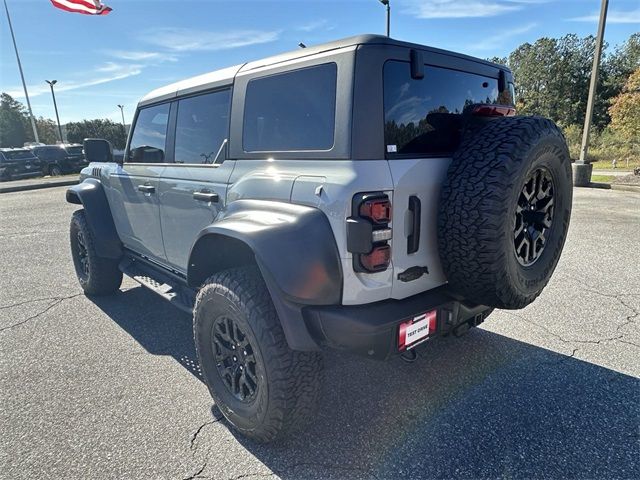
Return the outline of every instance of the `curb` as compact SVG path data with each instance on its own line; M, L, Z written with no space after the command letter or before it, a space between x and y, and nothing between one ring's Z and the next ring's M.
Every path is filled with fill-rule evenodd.
M24 185L4 186L0 186L0 194L4 193L8 193L41 189L48 188L64 186L70 186L79 183L78 178L42 183L30 184Z
M633 185L615 184L611 184L610 187L611 189L620 191L624 191L640 193L640 186Z

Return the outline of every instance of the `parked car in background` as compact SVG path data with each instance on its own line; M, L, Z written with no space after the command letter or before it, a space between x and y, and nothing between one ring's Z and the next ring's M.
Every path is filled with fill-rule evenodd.
M44 175L44 164L32 151L26 148L0 148L0 181L5 181L42 176Z
M53 176L78 172L88 164L85 159L82 145L76 144L61 144L57 145L49 145L32 147L33 153L45 163L45 174Z

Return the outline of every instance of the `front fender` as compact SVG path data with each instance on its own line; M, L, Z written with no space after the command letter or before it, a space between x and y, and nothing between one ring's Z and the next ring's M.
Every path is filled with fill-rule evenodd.
M66 198L67 202L75 204L81 204L85 210L87 222L92 234L96 247L96 252L100 257L116 259L122 257L122 245L117 233L108 202L102 185L100 181L94 178L87 178L83 182L69 188L66 193Z

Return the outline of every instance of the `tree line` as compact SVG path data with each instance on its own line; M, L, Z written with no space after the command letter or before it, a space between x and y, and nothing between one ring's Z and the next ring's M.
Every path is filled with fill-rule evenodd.
M513 71L516 87L516 107L519 114L530 114L541 115L552 119L564 129L573 156L577 156L586 107L595 45L594 36L580 37L574 34L569 34L559 38L541 38L533 43L525 43L516 48L508 57L489 59L508 66ZM640 136L640 33L634 33L623 43L612 49L605 48L600 71L594 112L593 151L597 161L598 149L603 153L625 156L631 155L640 162L637 143ZM26 142L35 141L25 107L4 92L0 98L0 146L21 146ZM69 123L65 126L68 142L79 142L88 137L106 138L117 148L125 148L126 134L122 125L107 119L95 119ZM57 139L57 129L54 120L40 117L36 119L40 140L45 143L55 143Z
M0 98L0 147L21 147L26 143L35 141L28 112L22 103L18 102L6 93L1 93ZM126 142L126 132L124 126L109 119L93 119L67 123L61 127L66 133L66 140L71 143L82 143L85 138L103 138L109 140L116 149L123 149ZM48 118L38 117L35 120L40 143L54 144L60 140L56 122Z

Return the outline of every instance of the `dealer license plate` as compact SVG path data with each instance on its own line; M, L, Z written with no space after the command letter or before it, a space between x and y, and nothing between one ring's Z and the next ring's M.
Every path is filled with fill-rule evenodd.
M420 343L427 340L429 336L435 333L437 328L437 311L433 310L416 316L411 319L404 321L400 324L399 331L398 346L399 350L405 350L410 349Z

